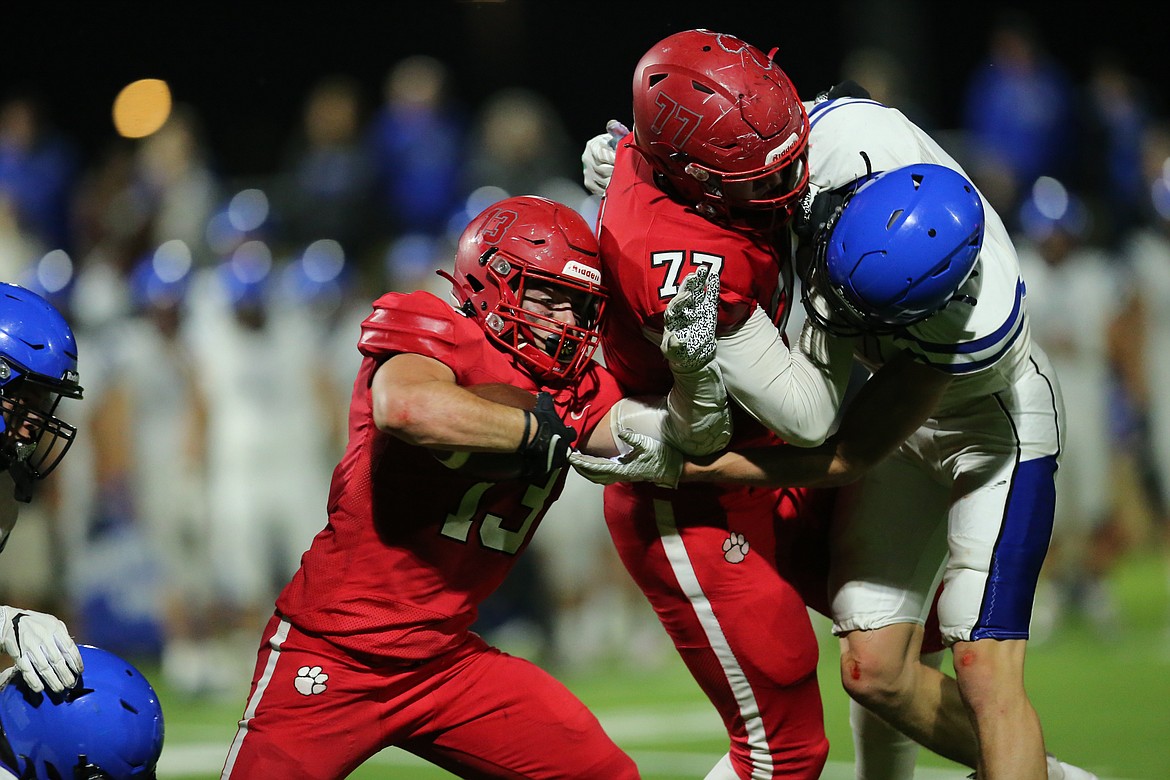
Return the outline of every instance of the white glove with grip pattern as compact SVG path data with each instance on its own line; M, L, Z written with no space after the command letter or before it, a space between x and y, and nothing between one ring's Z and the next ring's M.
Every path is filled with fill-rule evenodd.
M606 125L607 132L594 137L588 141L582 155L583 177L584 186L591 194L600 196L604 194L612 176L616 157L616 143L630 131L618 120L612 118Z
M14 659L16 671L20 673L31 691L40 692L47 688L54 692L60 692L75 685L83 668L83 661L76 645L64 623L52 615L0 605L0 648Z
M715 336L720 292L720 281L718 273L713 273L709 266L702 266L683 279L679 291L669 303L664 313L664 330L661 346L662 353L676 370L687 372L693 372L707 365L715 356L716 342Z
M569 461L578 472L587 479L598 484L606 485L621 482L653 482L661 487L676 488L683 468L684 458L680 451L663 442L629 429L623 429L618 432L619 440L631 448L627 454L612 458L585 455L575 451L569 455Z

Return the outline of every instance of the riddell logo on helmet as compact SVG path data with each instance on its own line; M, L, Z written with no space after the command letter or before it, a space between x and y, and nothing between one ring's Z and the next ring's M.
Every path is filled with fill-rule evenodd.
M768 153L766 159L766 164L770 165L783 157L799 140L799 134L793 133L779 146Z
M601 282L601 275L598 269L579 263L575 261L571 261L564 266L563 275L569 277L574 277L588 282L594 285L600 286Z

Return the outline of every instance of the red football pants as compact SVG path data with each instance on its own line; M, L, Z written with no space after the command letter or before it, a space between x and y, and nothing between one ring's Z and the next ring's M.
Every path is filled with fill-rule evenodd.
M474 634L457 650L412 668L384 663L380 659L356 658L322 639L304 634L275 615L264 632L247 705L221 778L264 780L279 778L331 779L344 777L383 748L396 745L464 778L638 779L635 763L611 741L594 715L566 687L535 665L491 647Z
M744 778L819 778L827 757L828 747L816 674L818 645L803 599L777 569L777 524L784 522L779 513L804 511L803 500L780 502L781 490L745 489L723 492L707 486L667 490L648 485L616 484L605 488L605 515L612 538L624 564L650 602L688 668L721 715L731 741L730 755L737 773ZM800 500L804 491L783 491Z

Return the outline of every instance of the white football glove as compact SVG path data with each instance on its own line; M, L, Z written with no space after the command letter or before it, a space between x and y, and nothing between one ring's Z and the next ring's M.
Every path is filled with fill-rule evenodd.
M668 305L664 313L664 330L661 346L663 354L674 367L685 372L693 372L708 364L715 355L716 343L715 335L720 291L720 281L718 273L712 273L709 266L702 266L683 279L679 291Z
M607 123L605 133L596 136L588 141L582 154L583 176L584 185L590 193L600 196L604 194L613 173L617 141L629 134L629 130L618 120L614 119Z
M13 658L16 668L32 692L41 692L47 687L54 692L60 692L75 685L83 668L82 658L64 623L52 615L0 605L0 649Z
M663 487L676 488L682 471L684 460L682 453L664 442L628 429L618 431L619 440L631 448L628 453L614 458L607 458L585 455L576 451L570 453L569 460L578 473L593 482L604 485L622 482L653 482Z

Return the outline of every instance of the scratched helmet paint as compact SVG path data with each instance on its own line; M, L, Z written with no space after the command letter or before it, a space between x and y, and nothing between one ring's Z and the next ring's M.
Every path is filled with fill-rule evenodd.
M633 84L634 143L677 196L707 217L718 221L733 220L747 212L779 212L786 220L808 185L807 150L809 119L790 79L768 54L734 36L696 28L671 35L652 47L637 64Z
M570 380L581 374L600 342L599 327L606 300L596 237L583 217L568 206L537 196L519 196L502 199L475 216L463 231L458 243L453 275L438 272L452 282L454 297L464 312L476 320L494 343L512 354L537 377L549 380ZM573 302L576 324L566 323L525 310L522 305L527 289L537 285L550 285L564 290Z
M878 333L894 331L918 323L950 304L975 267L984 239L985 215L982 201L973 184L957 171L939 164L915 164L876 174L851 193L816 238L813 263L806 283L825 297L845 331ZM809 305L809 315L824 325L825 320Z
M61 398L82 398L82 389L79 384L77 344L72 330L58 310L38 294L17 285L0 283L0 429L0 469L19 468L31 479L40 479L48 475L62 459L74 440L76 429L55 416Z

